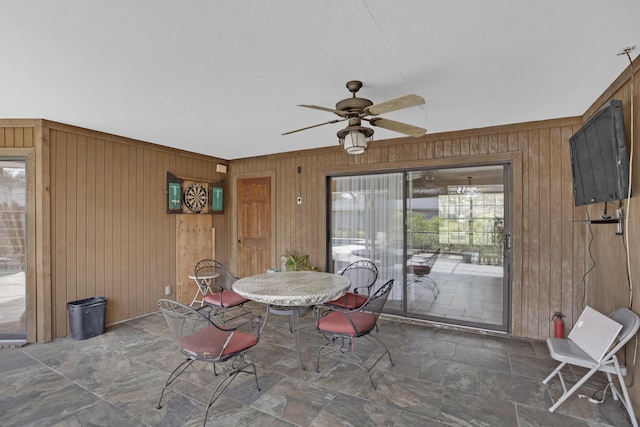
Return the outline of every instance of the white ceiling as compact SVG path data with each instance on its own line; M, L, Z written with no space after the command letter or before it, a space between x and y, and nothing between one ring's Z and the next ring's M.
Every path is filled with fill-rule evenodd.
M281 133L338 118L333 113L297 107L297 103L334 107L336 102L350 96L344 84L351 79L365 83L358 95L377 103L411 93L424 97L427 104L383 115L387 118L427 128L430 133L581 115L629 64L629 58L617 55L622 48L639 44L630 57L635 58L640 50L640 1L546 0L529 1L499 0L472 1L432 0L247 0L243 1L113 0L2 0L0 12L0 118L43 118L228 159L336 145L336 134L347 122L323 126L286 136ZM375 140L404 136L375 127Z

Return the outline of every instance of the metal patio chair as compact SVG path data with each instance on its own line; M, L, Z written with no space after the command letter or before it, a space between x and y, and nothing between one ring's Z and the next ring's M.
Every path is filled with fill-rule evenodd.
M217 375L216 364L231 361L231 371L225 375L215 388L210 398L206 408L203 424L205 426L210 408L240 372L254 375L257 389L260 392L255 364L246 362L244 356L246 351L258 343L260 336L260 318L256 317L253 322L244 322L237 328L228 328L216 322L214 313L207 307L197 310L172 300L160 299L157 304L163 314L174 337L180 351L186 358L171 373L167 379L161 392L156 408L160 409L165 390L195 361L203 362L212 364L214 375Z
M366 371L375 390L375 386L370 371L382 358L386 353L392 366L394 366L388 347L374 332L378 318L385 304L394 282L392 278L376 291L359 309L347 311L340 309L334 309L323 307L316 307L319 312L316 323L317 330L326 338L327 343L318 349L316 371L319 372L320 357L329 354L337 354L342 356L349 362ZM374 343L378 347L384 349L383 353L368 367L362 358L355 353L355 341L360 338L364 338Z
M203 259L197 263L194 270L196 281L201 288L205 288L209 291L203 291L203 301L205 305L209 305L215 307L217 311L223 311L223 321L232 320L238 317L245 315L253 316L251 310L243 305L250 300L232 291L232 284L239 279L229 272L229 271L223 264L216 260L212 259Z
M347 309L357 309L366 303L371 294L371 291L378 277L378 270L375 264L369 260L359 260L350 264L338 273L339 274L350 279L351 285L349 291L342 296L334 300L325 303L325 305Z
M433 292L436 299L440 291L436 281L429 276L436 261L441 251L439 247L434 253L427 257L414 256L411 263L408 267L409 273L414 274L408 281L408 285L416 284L425 288ZM419 259L420 261L415 262L415 259Z

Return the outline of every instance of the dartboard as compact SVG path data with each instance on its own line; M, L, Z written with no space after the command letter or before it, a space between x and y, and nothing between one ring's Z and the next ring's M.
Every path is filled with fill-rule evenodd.
M208 201L208 192L206 187L201 184L195 183L188 186L184 192L184 201L187 208L194 212L198 213L202 211L207 205Z

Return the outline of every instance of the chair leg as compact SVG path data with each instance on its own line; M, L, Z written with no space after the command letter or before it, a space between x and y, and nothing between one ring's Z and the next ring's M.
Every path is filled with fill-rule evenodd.
M615 368L618 378L624 399L621 401L626 410L628 414L633 427L638 427L638 423L635 415L631 400L621 370L617 357L614 354L613 359ZM615 386L611 380L611 386L613 391ZM612 392L617 394L617 390Z
M598 365L593 368L586 374L572 387L567 391L566 390L563 394L548 410L553 413L554 411L576 391L592 376L598 371L601 366L602 365Z
M156 410L161 408L161 402L165 391L168 386L176 379L193 363L193 359L188 358L185 360L173 370L167 379L161 392L160 397L156 406Z
M259 387L256 368L254 363L244 363L244 358L242 357L239 362L240 366L231 371L226 378L223 379L218 385L211 396L204 415L203 427L205 427L208 416L208 412L211 407L236 377L240 373L244 373L253 374L255 378L257 390L262 391ZM237 363L234 359L234 365ZM252 370L248 370L249 366Z
M373 368L378 362L386 354L388 355L391 366L395 366L395 365L391 357L390 351L386 345L381 339L374 335L370 334L365 336L367 338L371 339L371 338L376 340L385 350L379 358L374 363L369 369L369 370Z
M556 374L560 374L560 373L561 369L568 364L566 362L562 362L559 366L554 369L542 382L542 384L547 384ZM562 384L563 384L563 388L565 388L565 392L566 392L566 388L564 386L564 381L560 375Z
M319 372L320 356L332 353L339 353L350 363L367 372L374 391L376 387L371 374L371 371L376 364L383 358L385 354L388 355L391 365L395 366L392 360L389 349L381 339L371 334L364 335L363 337L368 339L376 344L377 343L381 345L385 350L370 367L366 366L364 361L357 355L355 353L355 339L342 336L334 336L330 339L325 335L323 334L329 342L321 347L318 351L317 355L316 372ZM322 351L326 349L328 351Z
M253 320L253 316L252 311L242 305L238 306L229 308L222 308L223 311L221 316L223 323L230 321L249 314L251 322ZM235 314L230 318L224 318L228 314L230 315ZM238 314L234 313L237 311L241 312Z

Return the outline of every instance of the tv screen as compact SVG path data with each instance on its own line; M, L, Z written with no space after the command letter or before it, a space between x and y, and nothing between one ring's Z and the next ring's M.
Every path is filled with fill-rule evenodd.
M629 160L627 154L627 144L622 106L622 102L618 100L610 100L583 125L569 140L574 189L575 206L589 205L601 202L618 201L628 196L629 184Z

